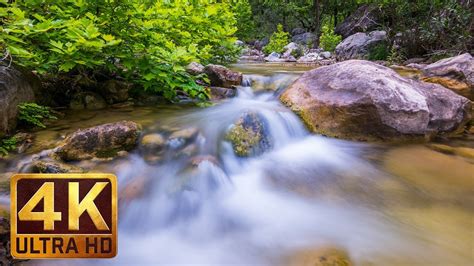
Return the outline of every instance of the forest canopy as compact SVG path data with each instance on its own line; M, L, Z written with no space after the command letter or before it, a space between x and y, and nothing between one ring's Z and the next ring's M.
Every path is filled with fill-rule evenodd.
M10 57L14 63L36 71L41 74L70 75L91 79L98 75L120 75L149 89L162 93L169 99L174 99L177 87L192 97L205 98L203 91L184 71L184 66L193 61L204 63L233 61L237 55L238 50L235 46L236 19L231 7L231 1L222 1L200 0L196 1L106 0L89 1L83 0L43 0L15 1L9 4L7 0L1 0L0 16L1 22L0 48L5 51L5 57Z
M50 80L62 80L70 89L81 84L90 84L99 80L121 78L141 88L164 96L171 101L180 93L194 99L205 99L209 96L197 80L203 77L195 77L185 72L185 66L191 62L226 64L233 62L239 57L242 47L235 44L238 39L250 45L260 42L268 46L262 50L267 54L277 49L280 53L290 40L293 32L306 32L314 35L316 39L307 44L308 48L321 48L332 52L343 37L336 27L363 6L375 14L375 29L386 31L391 44L397 36L403 36L397 55L390 54L390 47L382 47L380 54L374 57L384 59L388 57L407 58L425 56L445 56L472 51L473 3L468 0L427 0L417 1L395 0L172 0L157 1L153 0L40 0L16 1L0 0L0 48L4 52L3 63L23 66Z

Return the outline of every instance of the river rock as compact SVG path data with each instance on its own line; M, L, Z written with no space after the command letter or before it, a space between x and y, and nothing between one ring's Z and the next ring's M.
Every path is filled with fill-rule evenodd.
M183 129L174 132L168 137L167 144L170 148L175 149L179 149L183 148L186 144L190 144L191 142L195 140L199 133L199 129L195 127L191 127Z
M468 53L466 53L455 57L447 58L426 66L423 70L425 77L422 79L427 82L438 83L454 91L459 94L469 98L469 99L474 100L474 58Z
M186 67L186 72L192 75L199 75L203 73L205 68L204 66L196 62L190 62Z
M5 217L0 217L0 265L14 265L14 263L18 263L20 261L16 261L12 258L10 248L10 221Z
M301 54L302 52L302 50L299 45L294 42L292 42L290 43L284 47L285 52L283 53L282 57L287 58L291 57L289 56L293 56L296 54Z
M331 52L325 51L323 53L322 51L319 55L324 59L328 59L331 58L332 55Z
M311 131L334 137L358 140L392 140L411 137L424 138L439 134L461 132L470 118L471 104L469 100L437 84L426 83L402 77L393 70L368 61L358 60L350 60L328 66L319 68L306 72L283 93L280 98L283 103L288 106L300 116Z
M105 82L104 83L100 89L100 93L104 96L105 100L110 104L121 103L127 101L129 97L129 90L130 90L132 86L131 84L124 81L114 80L109 80Z
M302 63L311 63L316 62L323 59L319 54L320 53L312 52L307 54L306 54L301 57L297 60L297 62Z
M246 113L239 118L234 125L230 128L225 137L225 139L231 142L235 154L240 157L248 157L254 155L259 155L268 150L272 146L264 123L258 115L254 113Z
M348 37L359 32L365 32L375 30L378 25L380 14L380 8L376 5L362 5L335 28L335 33L342 36L344 38Z
M244 42L240 40L236 40L234 44L234 45L242 47L245 46L245 42Z
M245 50L244 48L240 57L240 60L245 61L264 61L264 58L265 56L263 52L257 49L246 48Z
M127 151L130 150L136 146L140 132L140 125L131 121L121 121L123 122L109 123L85 129L81 129L73 133L65 139L61 145L55 149L55 153L62 159L66 161L91 159L95 157L103 158L114 157L118 152L123 150Z
M160 152L165 148L166 140L161 134L157 133L153 133L145 135L144 135L140 141L140 148L144 153L149 154L156 154Z
M369 33L357 33L348 37L338 44L335 51L336 57L339 61L351 59L367 59L372 49L378 45L384 44L387 40L387 35L385 31L374 31Z
M292 42L302 45L310 46L314 44L317 39L316 35L312 33L307 32L302 34L296 35L292 37Z
M254 45L255 48L259 50L262 50L267 44L268 46L269 40L269 39L270 38L266 37L261 40L257 40Z
M85 171L84 169L71 165L56 161L36 160L31 163L31 165L27 168L29 168L29 172L34 173L84 173Z
M25 102L35 102L35 91L39 86L38 80L30 73L12 67L0 66L0 137L1 137L8 133L11 133L16 126L17 122L18 108L18 104Z
M107 103L106 102L102 96L94 92L81 92L74 94L69 105L70 109L77 110L81 110L85 109L92 110L98 110L107 107Z
M306 30L302 28L295 28L291 31L291 35L293 36L302 34L306 33Z
M281 61L280 59L281 55L280 54L276 52L274 52L270 53L266 58L265 56L265 61L270 62L277 62Z
M218 100L235 97L236 93L237 90L234 88L230 88L214 87L210 87L209 90L211 96L211 100Z
M221 65L216 65L210 64L205 67L205 72L210 80L211 86L220 87L230 88L233 86L237 86L241 85L243 77L241 73L233 71Z

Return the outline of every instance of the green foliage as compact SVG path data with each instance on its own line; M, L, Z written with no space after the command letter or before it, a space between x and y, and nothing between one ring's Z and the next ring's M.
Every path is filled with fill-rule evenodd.
M8 155L9 152L15 150L17 143L17 141L15 137L9 137L1 139L0 140L0 157L2 157Z
M161 93L171 100L179 90L192 97L205 98L203 91L184 70L184 66L193 61L204 63L230 61L235 60L239 51L234 47L236 27L236 19L230 7L232 0L217 1L209 0L190 1L186 0L163 1L141 0L98 0L94 1L74 0L40 0L18 1L7 4L5 0L0 0L0 42L13 57L14 62L40 73L75 75L99 71L115 75L119 74L149 90Z
M322 28L322 33L320 39L320 47L327 51L333 52L338 44L342 41L342 37L339 35L335 34L333 29L331 29L328 25L324 25Z
M386 43L380 43L376 45L372 47L371 47L368 55L368 59L371 60L375 61L376 60L387 60L388 57L390 52L388 48Z
M243 41L250 41L255 34L255 24L252 12L251 6L248 0L236 0L232 7L235 14L238 27L236 34L237 38Z
M387 60L390 64L398 64L402 63L405 59L405 57L402 50L401 49L397 49L394 47L392 47L391 51L390 49L390 54L388 55Z
M50 119L58 119L53 115L52 115L49 107L42 106L35 103L22 103L18 105L19 112L18 119L23 122L27 124L40 127L45 129L44 121Z
M263 51L268 54L274 52L280 53L284 52L284 48L288 43L289 37L289 33L284 31L282 25L278 23L277 27L277 31L273 33L268 44L264 47Z

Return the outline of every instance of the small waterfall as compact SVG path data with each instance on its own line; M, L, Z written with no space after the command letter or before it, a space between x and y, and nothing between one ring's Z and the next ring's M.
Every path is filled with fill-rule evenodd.
M149 131L167 134L180 128L196 128L199 133L190 144L180 138L169 142L162 160L156 164L147 163L140 154L132 154L114 170L119 178L119 254L114 260L74 261L77 265L83 263L133 265L169 264L222 265L274 265L282 262L286 256L302 249L327 245L339 247L348 251L356 265L466 264L465 257L456 256L453 251L432 244L434 236L422 237L405 228L381 211L387 205L400 200L399 193L412 193L412 188L381 171L367 156L375 151L371 145L338 140L309 134L299 118L279 102L276 89L283 88L294 80L295 75L286 73L246 75L236 97L205 109L192 110L171 118L159 120ZM240 117L247 113L255 113L265 126L265 133L273 144L261 155L241 158L236 155L230 142L225 140L225 134ZM197 148L194 155L186 155L184 146ZM272 84L277 80L282 82L278 85Z
M166 156L169 160L157 166L145 165L137 155L131 165L118 172L122 187L140 176L147 180L141 196L121 205L119 230L120 240L118 262L127 264L192 263L212 265L232 264L269 264L268 258L302 245L325 240L334 241L346 232L357 234L344 234L347 238L343 245L367 245L366 240L351 236L364 235L371 239L379 237L371 228L381 227L376 221L357 212L355 208L337 207L315 202L310 203L286 192L280 192L271 187L271 182L306 179L311 180L329 175L347 175L352 171L361 176L370 171L368 166L358 158L357 148L348 143L309 135L299 118L279 103L275 92L254 92L250 80L244 79L243 85L238 90L237 96L213 107L191 112L166 123L176 127L195 127L199 129L199 137L195 139L199 148L199 154L206 159L191 165L188 158L177 158L170 154ZM272 148L259 156L241 159L234 154L231 144L224 139L225 132L243 113L256 113L267 126L266 133L272 141ZM355 223L337 222L350 220Z

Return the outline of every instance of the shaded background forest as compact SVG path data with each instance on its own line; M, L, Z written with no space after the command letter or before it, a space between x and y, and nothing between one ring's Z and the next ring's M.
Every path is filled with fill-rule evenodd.
M316 40L313 45L317 48L323 25L335 30L335 33L345 38L347 34L342 27L343 22L356 12L359 17L365 17L365 21L361 23L359 31L384 30L392 40L400 35L403 56L407 58L418 56L443 56L457 54L461 52L472 52L474 45L472 37L474 29L473 14L473 1L467 0L425 0L417 1L395 0L274 0L248 0L248 8L239 8L237 36L241 39L252 43L270 36L277 28L278 23L282 25L284 30L294 35L303 32L313 32L316 36Z

